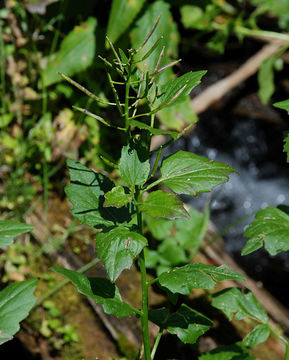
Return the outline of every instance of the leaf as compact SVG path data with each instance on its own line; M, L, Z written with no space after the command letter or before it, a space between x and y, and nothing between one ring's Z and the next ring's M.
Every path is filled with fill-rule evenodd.
M184 343L194 344L200 336L206 332L212 327L213 323L212 321L200 313L190 308L186 305L182 304L178 311L172 314L167 321L165 326L170 333L174 334Z
M106 314L113 315L119 317L126 317L131 315L132 311L130 306L126 303L122 301L118 288L112 282L107 279L103 278L94 278L88 277L78 272L62 268L56 267L52 267L51 270L56 272L68 278L76 287L79 293L89 297L96 301L96 303L102 305L103 309Z
M168 219L162 218L154 219L153 217L149 216L145 216L145 220L147 224L149 230L155 239L160 240L164 239L168 237L171 231L174 224L174 222Z
M112 43L116 42L121 35L126 31L137 15L145 2L145 0L113 0L110 12L108 25L107 28L107 36L111 41Z
M289 215L277 208L269 206L257 212L254 220L245 231L244 235L250 239L247 242L242 251L242 255L246 255L262 247L264 242L264 247L271 255L275 255L280 252L289 250Z
M239 288L233 287L235 288L228 288L221 291L212 295L212 306L224 312L231 321L235 313L235 320L240 320L248 317L256 320L262 323L267 323L268 319L267 313L261 306L258 302L256 298L252 293L248 291L244 294Z
M87 21L75 27L64 39L61 43L59 50L54 57L49 59L47 64L43 70L43 76L44 86L48 86L60 81L61 81L61 77L56 73L59 72L64 73L69 76L71 76L84 70L92 64L95 54L95 37L94 33L97 23L96 18L90 17Z
M218 267L211 265L207 265L198 263L194 263L179 267L175 268L170 271L161 274L158 280L161 286L165 287L174 293L179 293L185 295L189 295L192 291L193 288L198 288L212 290L215 286L215 282L224 280L229 279L240 281L246 280L243 276L234 271L230 270L224 265Z
M125 145L122 149L120 162L119 164L119 168L121 175L126 183L130 186L134 187L136 185L143 185L146 181L148 177L150 170L150 165L148 157L148 151L138 143L132 142L126 146Z
M167 320L169 319L170 313L168 309L164 307L163 308L155 309L150 309L149 312L149 320L158 326L162 329L165 329L166 327Z
M179 151L164 159L161 166L161 178L157 181L158 183L162 182L178 194L184 194L196 196L197 194L211 191L213 187L229 180L228 175L233 172L237 172L233 168L228 165L202 157L186 151Z
M114 207L104 207L103 204L105 200L104 194L110 191L115 186L108 178L101 174L97 173L74 160L68 160L67 163L69 170L71 183L64 189L70 201L74 206L71 212L80 222L96 227L109 227L114 226L118 223L130 222L132 212L129 205L118 209Z
M153 112L157 112L159 109L177 104L186 100L187 97L190 93L193 88L199 84L202 77L207 71L198 71L196 72L189 72L177 78L172 79L160 86L160 90L159 91L161 95L158 97L154 103L154 108Z
M109 207L113 206L119 208L123 207L125 205L131 201L131 196L129 193L125 193L125 188L121 186L116 186L111 190L104 195L105 197L104 207Z
M0 292L0 345L7 341L11 339L14 334L19 331L19 324L23 319L27 317L29 312L32 308L36 302L36 298L33 294L38 281L38 279L29 280L18 282L13 283L9 285Z
M238 342L232 345L221 346L208 352L201 355L198 359L199 360L253 360L257 359L255 357L251 357L249 352L247 348L240 342Z
M137 128L146 130L150 132L151 134L156 135L168 135L172 137L173 139L177 139L178 135L179 135L178 132L159 129L154 128L146 124L136 120L132 120L131 122L131 126L137 127Z
M289 99L283 101L277 102L273 104L275 108L276 107L282 109L288 112L289 115Z
M284 140L284 142L283 151L287 153L287 161L289 164L289 135L287 135L287 136Z
M254 346L258 344L266 341L270 334L270 330L271 331L268 325L266 324L261 324L259 325L258 325L248 334L246 336L243 340L244 345L250 347Z
M102 261L107 271L108 275L112 282L116 282L115 281L124 269L128 269L132 266L133 260L142 250L147 244L146 238L138 233L134 232L122 227L118 227L108 232L103 233L99 233L96 238L96 247L97 255Z
M10 220L2 220L4 221L0 221L0 247L11 245L15 237L29 231L33 230L34 227L31 225L20 223L16 221Z
M267 104L275 90L274 79L274 65L276 61L276 56L274 55L268 58L261 63L258 73L258 81L259 87L258 94L263 104Z
M143 203L139 204L140 209L148 215L153 216L151 217L157 218L161 217L170 219L181 218L188 218L189 216L185 209L184 210L183 204L174 194L161 191L161 190L151 192Z

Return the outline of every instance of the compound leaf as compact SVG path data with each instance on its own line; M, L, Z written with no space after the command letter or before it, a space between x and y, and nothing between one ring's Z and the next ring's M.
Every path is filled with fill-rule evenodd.
M4 221L0 221L0 248L6 246L11 245L15 237L29 231L33 230L33 226L31 225L20 223L16 221L10 220L2 220Z
M212 295L212 305L218 309L224 312L231 321L235 313L235 320L240 320L248 317L256 320L262 323L267 323L268 319L267 313L261 306L255 296L250 292L243 293L239 288L234 287L226 289Z
M224 265L217 267L212 265L208 265L197 263L189 264L181 267L177 267L167 272L161 274L158 279L160 285L168 289L173 293L179 293L185 295L189 295L193 288L199 288L211 290L215 288L215 282L224 280L229 279L240 281L246 280L243 276L234 271L228 269L226 265Z
M136 185L143 185L146 181L148 177L150 170L150 165L148 157L148 151L138 143L132 142L126 146L122 147L121 157L119 165L119 169L122 176L124 180L128 185L133 187Z
M96 238L96 250L98 256L102 261L112 282L116 282L115 281L124 269L129 269L133 262L134 257L138 255L141 251L147 244L147 239L138 233L133 232L123 227L118 227L108 232L103 233L99 233Z
M130 306L126 303L122 301L118 288L112 282L107 279L103 278L91 278L84 275L78 272L62 268L56 267L52 267L51 270L56 272L68 278L76 287L79 293L89 297L96 301L96 303L102 305L103 309L106 314L113 315L119 317L126 317L131 315L132 311Z
M251 357L249 352L247 348L240 342L238 342L232 345L222 346L212 350L209 352L203 354L197 359L200 360L253 360L257 359L255 357Z
M289 250L289 215L277 208L269 206L257 212L254 220L245 231L244 235L250 239L247 242L242 251L242 255L246 255L262 247L264 242L264 247L271 255L275 255L282 251L286 251Z
M33 294L38 281L38 279L32 279L13 283L9 285L0 292L0 344L12 339L13 335L19 330L19 324L23 319L27 317L29 312L32 308L36 302L36 298Z
M271 331L268 325L266 324L259 324L261 325L257 325L249 334L247 334L243 340L244 345L250 347L254 346L258 344L266 341L269 336Z
M67 163L69 170L71 183L64 189L70 201L74 206L71 212L80 222L96 227L107 227L114 226L118 223L130 222L131 216L129 205L118 209L114 207L104 207L103 204L105 200L104 194L110 191L115 185L106 177L102 174L97 173L74 160L68 160Z
M59 72L64 73L69 76L73 76L75 74L84 70L91 65L95 54L95 35L94 33L97 23L95 18L90 17L87 21L75 27L64 39L61 43L59 50L54 57L49 58L48 62L43 71L43 76L44 86L48 86L53 84L62 80L60 76L56 73Z
M125 188L121 186L116 186L110 191L105 194L105 201L103 206L106 207L113 207L120 208L122 207L131 201L131 195L127 193L125 193Z
M132 1L122 0L113 0L112 5L110 12L109 20L107 28L107 35L113 44L125 31L130 25L133 21L136 16L141 9L145 1L145 0Z
M144 202L139 205L140 209L147 214L155 218L166 218L170 219L181 218L189 218L189 216L185 209L184 210L183 204L174 194L161 191L162 190L158 190L150 193Z
M186 151L179 151L174 154L164 159L161 166L161 173L162 175L158 182L162 182L178 194L184 194L196 196L197 194L211 191L215 186L225 182L229 179L228 175L233 172L237 172L233 168L228 165L202 157Z

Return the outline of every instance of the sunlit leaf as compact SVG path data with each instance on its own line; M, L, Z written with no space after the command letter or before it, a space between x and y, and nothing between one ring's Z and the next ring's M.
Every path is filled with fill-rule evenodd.
M0 221L0 247L8 246L8 245L12 244L14 238L17 236L29 231L33 230L33 226L31 225L26 224L11 220L3 220L5 221Z
M113 0L110 12L108 25L107 28L107 35L113 44L127 29L133 21L145 2L145 0Z
M224 312L231 321L235 313L235 320L240 320L248 317L256 320L263 323L267 323L268 319L267 313L261 306L255 296L250 292L242 292L241 289L234 287L236 288L228 288L221 291L212 295L212 305L218 309Z
M289 215L283 211L277 208L270 206L257 212L254 220L245 231L244 235L250 239L247 242L242 251L242 255L246 255L260 248L264 245L264 247L271 255L275 255L280 252L289 250Z
M109 207L113 206L119 208L123 207L125 205L131 201L131 194L127 193L125 193L125 189L121 186L117 186L105 194L105 198L104 207Z
M184 210L183 204L174 194L161 191L162 190L158 190L150 193L147 197L144 202L139 205L141 210L147 214L155 218L166 218L170 219L183 218L188 218L189 216L185 209Z
M266 324L262 324L258 325L248 334L246 336L243 340L244 345L250 347L254 346L265 341L266 341L269 336L271 331L268 325Z
M186 151L179 151L164 159L161 166L161 178L157 181L163 183L169 187L175 192L179 194L186 194L195 196L200 193L211 191L215 186L230 180L228 176L231 173L236 172L233 168L228 165L202 157Z
M96 238L96 247L97 255L102 261L112 282L116 282L115 281L124 269L128 269L132 266L133 260L141 251L147 244L147 239L140 234L119 226L111 231L103 233L99 233Z
M51 270L56 272L68 278L76 287L79 293L89 297L96 301L96 303L102 305L103 309L105 313L110 315L114 315L118 317L125 317L130 316L132 312L130 306L126 303L122 301L118 288L112 282L107 279L103 278L91 278L84 275L78 272L62 268L56 267L52 267Z
M130 221L131 217L130 209L128 205L119 209L115 207L104 207L103 204L105 200L104 195L108 192L113 189L114 185L109 179L102 174L97 173L74 160L68 160L67 163L70 176L70 184L64 189L70 201L74 206L71 212L80 222L96 227L107 227L114 226L118 223L122 223Z
M189 295L192 291L193 288L199 288L212 290L215 286L216 282L222 281L228 279L240 281L246 280L243 276L234 271L230 270L224 265L218 267L211 265L207 265L198 263L194 263L179 267L175 268L167 272L163 273L159 276L159 283L164 287L168 288L171 292L175 293L179 293L185 295Z
M29 280L18 282L13 283L9 285L0 292L0 344L12 339L13 335L19 330L19 324L22 320L28 316L29 312L32 308L36 302L36 298L33 294L38 281L38 279Z
M136 185L141 185L145 183L148 177L150 170L150 165L148 157L148 151L138 143L132 142L126 146L122 147L121 157L119 165L119 169L123 179L128 185L133 187Z
M57 72L65 73L66 75L71 76L86 69L86 68L92 64L95 54L95 36L94 32L97 24L96 18L90 17L87 21L75 27L63 40L60 45L59 51L54 55L48 59L48 63L43 70L43 76L44 86L48 86L62 80Z

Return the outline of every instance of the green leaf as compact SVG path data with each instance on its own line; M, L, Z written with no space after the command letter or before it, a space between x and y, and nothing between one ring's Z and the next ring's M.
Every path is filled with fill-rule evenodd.
M103 309L106 314L113 315L119 317L126 317L131 315L132 311L130 306L126 303L122 301L119 291L115 284L104 278L91 278L84 275L78 272L62 268L56 267L52 267L51 270L56 272L68 278L76 287L79 293L89 297L96 301L96 303L102 305Z
M289 115L289 99L287 100L286 100L274 103L273 105L278 108L282 109L288 112Z
M222 346L212 350L212 351L203 354L197 359L200 360L253 360L257 359L255 357L251 357L249 352L247 348L240 342L238 342L232 345Z
M175 268L170 271L161 274L158 279L161 286L165 287L174 293L179 293L185 295L189 295L192 291L193 288L209 289L210 290L214 289L215 285L215 282L224 280L229 279L240 281L246 280L243 276L234 271L230 270L224 265L217 267L212 265L208 265L197 263L189 264L182 267Z
M118 209L114 207L105 207L103 206L105 199L103 195L113 189L114 185L108 178L101 174L97 173L74 160L68 160L67 163L69 170L71 183L64 189L70 201L74 206L71 212L80 222L96 227L109 227L114 226L118 223L130 222L132 212L129 205Z
M143 185L146 181L148 177L150 170L150 165L148 157L148 151L138 143L132 142L126 146L122 147L121 157L119 165L119 168L121 175L126 183L130 186L134 187L136 185Z
M261 324L259 325L258 325L248 334L246 336L243 340L244 345L250 347L254 346L258 344L266 341L270 334L270 330L271 331L268 325L266 324Z
M218 309L224 312L231 321L235 313L235 320L240 320L248 317L258 321L262 323L268 323L268 317L266 312L261 306L258 302L255 296L250 292L243 293L239 288L233 287L235 288L228 288L221 291L212 295L212 305Z
M110 12L108 25L107 28L107 35L109 39L110 39L112 43L116 42L121 35L126 31L137 15L145 2L145 0L136 0L138 1L130 0L131 1L123 0L113 0Z
M161 328L161 329L165 329L166 327L167 322L169 318L170 314L169 310L167 308L163 307L164 308L154 309L150 309L149 312L149 320Z
M171 231L174 224L174 222L168 219L162 218L154 219L153 217L149 216L145 216L145 220L147 224L149 230L155 239L160 240L164 239L168 237Z
M178 135L179 135L178 132L159 129L154 128L146 124L136 120L132 120L131 122L131 126L137 127L137 128L146 130L150 132L151 134L156 135L168 135L172 137L173 139L177 139Z
M275 90L274 79L274 65L276 61L276 56L274 55L268 58L262 62L258 72L258 79L259 87L258 94L263 104L267 104Z
M31 225L20 223L16 221L10 220L3 220L5 221L0 221L0 247L11 245L15 237L29 231L33 230L33 226Z
M129 269L132 265L134 257L136 257L147 244L147 239L138 233L134 232L122 227L118 227L108 232L103 233L99 233L96 238L96 247L97 255L102 261L112 282L116 282L115 281L124 269Z
M164 159L161 166L161 178L157 181L158 183L162 182L178 194L184 194L196 196L197 194L211 191L213 187L229 180L228 175L233 172L237 172L233 168L228 165L202 157L186 151L179 151Z
M190 93L193 88L199 84L202 77L207 71L198 71L196 72L189 72L177 78L172 79L160 86L159 92L160 94L154 103L154 108L153 112L157 112L159 109L177 104L186 100L187 97Z
M19 324L23 319L27 317L29 312L32 308L36 302L36 298L33 294L38 281L38 279L29 280L18 282L13 283L9 285L0 292L0 345L7 341L11 339L14 334L19 331Z
M211 328L214 323L209 319L200 313L190 308L186 305L182 304L178 311L172 314L167 321L166 326L167 330L171 333L176 335L183 343L187 343L192 344L196 343L197 339Z
M43 76L44 86L48 86L53 84L62 80L57 72L65 73L66 75L71 76L84 70L92 64L95 54L95 37L94 33L97 23L96 18L90 17L87 21L75 27L64 39L61 43L59 51L52 57L48 59L48 63L43 70Z
M206 22L205 15L203 11L199 6L189 5L185 5L180 8L181 15L181 20L184 27L188 29L191 28L200 30L204 30L208 31L210 28L210 22Z
M188 262L188 258L187 258L185 250L180 246L176 243L175 239L171 237L167 237L169 238L164 239L158 247L157 250L159 258L158 260L161 265L166 265L167 267L166 271L167 270L169 270L172 266L181 265ZM160 274L159 270L157 273Z
M289 135L287 135L287 136L284 140L284 144L283 151L287 153L287 161L289 164Z
M125 188L121 186L116 186L110 191L105 194L105 201L103 206L105 207L109 207L113 206L117 208L121 208L122 207L131 201L131 196L129 193L125 193Z
M250 239L247 242L242 251L242 255L246 255L262 247L264 242L264 247L271 255L275 255L280 252L289 250L289 215L277 208L269 206L257 212L254 220L245 231L244 235Z
M148 215L153 216L151 217L157 218L161 217L170 219L181 218L189 218L189 216L185 209L184 210L183 204L174 194L161 191L162 190L158 190L150 193L147 197L145 201L139 205L140 209Z

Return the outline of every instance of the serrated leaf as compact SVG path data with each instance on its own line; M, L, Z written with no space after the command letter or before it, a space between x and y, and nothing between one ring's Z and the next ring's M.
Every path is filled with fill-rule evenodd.
M155 218L166 218L170 219L183 218L189 218L188 212L184 209L183 204L174 194L161 191L162 190L158 190L150 193L147 197L143 203L139 204L140 209L147 214Z
M274 55L268 58L261 63L258 73L258 81L259 87L258 94L263 104L267 104L275 90L274 79L274 65L276 61L276 56Z
M157 109L177 104L186 100L187 97L190 93L193 88L199 84L202 77L207 71L198 71L196 72L189 72L177 78L172 79L160 86L159 92L160 94L154 103L154 109Z
M74 160L68 160L67 163L69 171L71 183L64 189L70 201L74 206L71 212L80 222L96 227L109 227L114 226L118 223L130 222L132 212L130 206L128 205L119 209L112 207L104 207L103 204L105 200L104 194L110 191L115 185L106 177L102 174L97 173Z
M190 264L180 267L175 268L170 271L161 274L158 280L161 286L168 288L171 292L175 293L179 293L185 295L189 295L192 291L193 288L199 288L211 290L214 289L216 282L221 281L229 279L240 281L246 280L243 276L234 271L228 269L226 265L224 265L217 267L212 265L208 265L197 263L193 263L195 264Z
M14 334L19 330L19 324L23 319L27 317L29 312L32 308L36 302L36 298L33 294L38 281L38 279L29 280L18 282L13 283L9 285L0 292L0 345L7 341L11 339Z
M289 99L283 101L277 102L273 104L275 108L276 107L284 110L289 114Z
M119 317L126 317L131 315L132 311L129 305L122 301L118 288L112 282L107 279L103 278L94 278L88 277L78 272L62 268L56 267L52 267L51 270L56 272L68 278L76 287L79 293L89 297L96 301L96 303L102 305L103 309L106 314L113 315Z
M105 201L103 206L105 207L109 207L113 206L117 208L120 208L127 204L131 201L131 196L129 193L125 193L125 188L121 186L116 186L110 191L105 194Z
M96 247L97 255L102 261L107 271L108 275L112 282L115 282L119 275L124 269L128 269L132 266L133 260L142 250L147 244L146 238L138 233L134 232L122 227L118 227L108 232L103 233L99 233L96 238Z
M262 247L264 242L264 247L271 255L275 255L282 251L286 251L289 250L289 215L277 208L270 206L257 212L254 220L245 231L244 235L250 239L247 242L242 251L242 255L246 255Z
M214 187L229 180L229 174L236 172L233 168L228 165L188 152L184 151L179 151L164 159L161 166L161 178L156 182L163 183L166 185L178 194L184 194L196 196L197 194L211 191L213 187Z
M126 31L134 19L141 9L145 1L146 0L140 0L136 1L130 0L131 1L123 0L113 0L110 12L108 25L107 28L107 35L109 39L110 39L112 43L116 42L121 35Z
M131 122L131 126L137 127L137 128L146 130L150 132L151 134L156 135L168 135L172 137L173 139L177 139L179 133L175 131L171 131L159 129L154 128L146 124L136 120L132 120Z
M240 342L239 342L232 345L222 346L212 350L209 352L203 354L197 359L200 360L253 360L257 359L255 357L251 357L249 352L244 345Z
M63 40L60 45L59 51L52 57L48 59L48 63L43 70L43 76L44 86L48 86L53 84L62 80L60 76L56 73L59 72L64 73L69 76L73 76L75 74L84 70L91 65L95 55L95 37L94 33L97 23L96 18L90 17L87 21L75 27Z
M182 304L178 311L172 314L167 321L165 326L170 333L174 334L184 343L194 344L200 336L206 332L212 327L213 323L212 321L200 313L190 308L186 305Z
M143 185L146 181L148 177L150 170L150 165L148 155L148 151L138 143L132 142L126 146L122 147L121 157L119 165L119 168L121 175L126 183L130 186L134 187L136 185Z
M10 220L2 220L4 221L0 221L0 248L6 246L11 245L15 237L29 231L33 230L34 227L31 225L20 223L16 221Z
M247 334L243 340L244 345L250 347L254 346L258 344L266 341L269 336L271 331L268 325L266 324L259 324L261 325L257 325L249 334Z
M212 295L212 305L218 309L224 312L231 321L235 313L235 320L240 320L247 317L252 318L258 321L263 323L267 323L268 319L267 313L261 306L255 296L251 292L243 293L240 289L235 287L236 288L231 288L225 289L219 292Z

